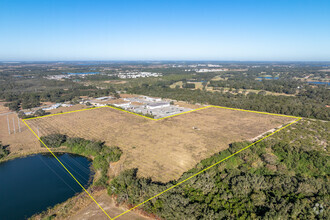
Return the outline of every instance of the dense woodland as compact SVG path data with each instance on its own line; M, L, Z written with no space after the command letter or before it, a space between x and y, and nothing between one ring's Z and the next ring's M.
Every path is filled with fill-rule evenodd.
M69 101L77 105L80 96L85 96L96 97L112 95L116 96L118 95L114 89L98 89L92 86L77 86L72 89L54 89L49 91L31 92L24 92L4 93L0 94L0 98L9 103L7 105L10 110L17 111L21 109L28 109L40 106L42 102L49 102L62 103L66 101Z
M330 98L330 91L325 88L309 89L300 93L296 96L278 96L250 93L246 95L240 93L238 94L234 94L227 92L212 92L201 90L182 89L176 88L172 89L166 86L150 85L145 84L139 87L127 88L127 92L137 94L141 94L159 97L185 101L192 103L197 103L217 105L221 106L268 112L273 113L292 115L296 116L328 120L330 119L330 109L325 106L329 104Z
M330 197L328 193L330 189L329 178L330 169L329 164L329 156L326 150L329 142L329 122L303 120L251 147L218 165L198 175L141 206L142 209L165 219L326 219L329 215ZM127 170L111 181L108 191L110 195L115 195L118 203L126 203L136 205L198 172L204 169L248 145L248 142L232 143L228 149L202 161L194 168L183 174L179 180L164 184L154 182L147 178L137 178L137 169Z
M236 89L247 89L262 90L279 93L292 94L296 94L297 90L297 88L304 87L303 83L299 82L295 80L263 80L259 81L254 79L250 79L250 80L243 78L244 79L236 78L234 79L224 80L214 81L210 81L210 82L209 86L215 88L221 88L226 87Z

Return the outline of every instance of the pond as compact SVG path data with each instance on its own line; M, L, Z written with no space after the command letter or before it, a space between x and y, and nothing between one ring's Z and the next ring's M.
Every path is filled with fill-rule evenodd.
M52 206L65 201L83 190L78 184L59 163L51 154L37 154L28 157L11 160L6 162L0 163L0 219L25 219L32 216L33 214L41 212ZM91 183L93 173L90 168L91 162L85 157L69 154L58 154L58 158L85 188Z
M264 77L260 76L262 77L257 77L257 80L262 81L262 79L267 79L271 80L274 79L279 79L279 77Z
M311 81L307 81L307 83L312 84L326 85L330 85L330 82L323 82Z

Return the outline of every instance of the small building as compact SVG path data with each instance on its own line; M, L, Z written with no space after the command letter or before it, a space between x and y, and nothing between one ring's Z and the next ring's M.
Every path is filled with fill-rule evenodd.
M63 104L60 106L65 107L72 107L74 105L70 104Z
M99 103L95 102L90 102L93 106L98 107L106 106L106 104Z
M62 104L61 103L57 103L55 104L45 108L42 108L42 110L48 111L46 110L51 110L59 108Z
M157 102L153 103L150 103L146 105L146 108L149 109L154 109L168 107L170 106L170 103L168 102Z
M159 102L163 99L159 98L154 98L146 96L141 96L142 99L146 101L153 102Z
M130 107L131 103L132 102L129 102L127 103L113 104L114 106L122 108L126 108Z

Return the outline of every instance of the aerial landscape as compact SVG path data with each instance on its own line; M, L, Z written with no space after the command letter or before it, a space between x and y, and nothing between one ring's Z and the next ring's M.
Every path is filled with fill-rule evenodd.
M16 0L0 2L0 23L5 34L0 42L0 219L9 220L104 219L165 219L330 219L330 166L328 149L330 140L330 30L322 27L330 26L330 4L326 1L314 2L306 0L302 1L169 1L34 1L28 2ZM319 33L317 37L308 32L308 28ZM283 16L275 20L274 15L279 13ZM305 16L307 9L311 16Z

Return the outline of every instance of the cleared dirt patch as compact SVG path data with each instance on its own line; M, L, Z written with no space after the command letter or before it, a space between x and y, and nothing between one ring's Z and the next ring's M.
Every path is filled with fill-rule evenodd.
M130 114L109 108L102 108L92 110L61 115L31 120L27 121L34 131L39 126L40 135L44 135L52 133L61 133L72 136L104 141L110 146L113 145L119 146L123 151L123 155L118 165L122 169L135 168L139 169L138 176L150 177L154 180L164 182L178 178L186 171L192 168L200 161L214 154L227 148L230 143L237 141L241 141L251 139L269 130L294 120L290 118L238 111L214 108L209 108L178 116L158 121L154 121Z
M80 219L89 220L104 220L109 219L100 209L94 202L90 202L90 204L79 211L73 216L70 217L70 219L75 220L82 220ZM106 191L103 191L95 198L98 202L111 217L113 217L118 215L126 211L127 209L123 207L116 206L114 200L108 195ZM153 219L151 218L145 217L141 215L137 212L135 210L124 215L117 219L126 220L140 220Z

